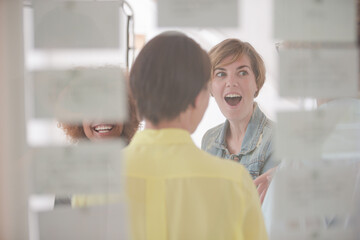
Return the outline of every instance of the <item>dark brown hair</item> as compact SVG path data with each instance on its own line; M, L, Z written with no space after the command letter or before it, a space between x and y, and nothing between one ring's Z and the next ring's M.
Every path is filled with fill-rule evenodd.
M252 46L252 45L247 42L243 42L237 39L226 39L215 46L210 50L209 54L211 61L211 66L212 64L211 70L212 78L215 69L222 66L230 64L236 61L240 58L245 55L249 57L251 64L251 68L255 75L255 80L258 90L256 93L255 97L257 96L264 83L265 79L265 74L266 72L264 63L261 57L257 52ZM232 56L231 62L220 63L226 58Z
M210 61L207 54L195 41L183 34L178 32L166 32L157 36L148 42L139 54L134 63L130 75L130 86L136 102L140 117L148 120L152 123L156 125L162 120L171 120L187 109L190 104L194 104L195 99L201 90L207 87L210 77Z

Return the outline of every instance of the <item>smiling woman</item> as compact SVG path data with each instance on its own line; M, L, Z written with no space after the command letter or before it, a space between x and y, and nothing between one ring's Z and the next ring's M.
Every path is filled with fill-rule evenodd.
M264 114L254 100L257 96L265 81L265 67L262 58L250 44L236 39L227 39L212 48L209 53L212 66L212 80L210 86L211 93L224 116L226 117L225 123L219 125L207 131L202 140L202 149L216 156L237 161L246 167L254 179L266 171L274 167L278 164L272 157L273 153L272 141L273 131L273 124Z
M123 124L120 123L116 124L110 124L99 122L91 122L83 121L83 126L84 132L87 138L91 140L95 140L105 138L110 138L117 137L121 136L123 129Z
M82 124L75 124L59 122L58 126L63 129L65 133L70 139L74 143L80 140L85 140L87 139L93 141L104 139L115 138L121 138L128 144L133 136L137 130L139 126L139 121L136 112L135 104L133 99L129 93L128 96L128 120L123 123L111 123L103 121L93 121L83 120Z

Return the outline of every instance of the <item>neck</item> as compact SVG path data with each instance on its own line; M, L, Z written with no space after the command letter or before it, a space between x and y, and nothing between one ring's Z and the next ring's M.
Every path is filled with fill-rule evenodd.
M158 124L155 124L147 119L145 119L145 129L153 129L157 130L169 128L176 128L185 130L191 133L193 132L192 127L191 121L191 117L189 113L186 113L189 111L186 111L182 113L177 117L171 120L164 120L160 121Z
M183 129L187 131L189 131L187 127L185 125L178 121L162 121L157 124L155 124L148 120L145 120L145 129L152 129L157 130L169 128L176 128Z
M232 121L234 120L229 120L229 125L228 134L227 132L228 138L230 138L236 140L241 140L243 139L246 132L247 127L250 120L254 111L255 104L249 113L244 119L238 120Z

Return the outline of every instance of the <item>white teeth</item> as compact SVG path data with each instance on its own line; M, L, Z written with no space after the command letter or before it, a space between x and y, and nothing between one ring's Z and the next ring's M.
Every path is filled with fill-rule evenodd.
M102 133L105 133L111 131L109 130L100 130L96 132Z
M227 94L225 97L231 98L240 97L242 96L238 94Z
M113 127L111 126L97 126L93 129L96 131L101 132L103 131L106 132L110 131Z

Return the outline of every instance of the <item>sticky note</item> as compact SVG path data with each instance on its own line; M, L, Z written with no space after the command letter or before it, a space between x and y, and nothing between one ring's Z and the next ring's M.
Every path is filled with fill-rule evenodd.
M306 97L323 98L346 97L352 97L357 95L358 83L358 68L359 64L358 57L358 51L354 48L337 49L325 48L310 49L308 48L302 48L300 49L283 49L279 54L279 68L280 76L279 91L281 96L286 97Z
M65 1L43 0L37 0L33 2L34 14L34 42L35 48L46 49L68 49L101 48L119 48L119 15L120 3L115 1Z
M345 99L334 99L319 107L321 108L330 109L334 109L339 112L341 112L335 127L333 130L325 140L322 149L322 154L323 158L334 159L340 159L344 158L353 159L360 159L360 100L355 98L347 98Z
M238 0L225 0L221 1L211 0L158 0L158 26L161 27L237 27L239 18L238 9Z
M80 143L76 146L57 146L35 147L32 150L31 170L32 188L32 192L36 194L55 194L59 195L80 194L117 193L121 191L123 179L121 175L122 165L121 149L123 148L123 144L117 141L111 142L106 141L102 143L98 142Z
M342 166L323 163L321 166L304 166L296 168L289 168L276 172L276 181L274 181L274 197L278 201L274 200L278 214L284 218L291 217L324 216L329 216L340 215L350 213L353 203L352 198L356 180L357 169L350 165ZM287 211L283 211L280 209L287 209Z
M305 0L301 1L295 0L275 0L274 5L274 34L275 38L291 41L336 42L356 42L356 26L357 22L356 17L356 1L350 0Z
M350 222L355 220L349 217L354 215L354 209L357 204L353 197L354 189L356 182L356 176L358 169L355 165L344 165L342 162L337 165L326 162L322 162L314 165L304 164L289 166L279 169L272 181L270 193L272 207L272 212L270 216L269 234L271 238L278 239L338 239L340 235L343 239L353 239L357 227Z
M81 122L84 120L101 120L117 122L125 120L127 116L127 100L125 86L125 82L120 68L110 68L83 68L68 70L55 70L33 71L31 75L33 86L31 112L32 118L54 118L60 121L75 122Z
M113 204L109 205L87 208L79 208L75 209L67 208L61 208L51 211L37 212L38 222L38 232L39 240L48 240L46 239L61 240L66 239L73 240L78 239L97 240L102 239L107 240L124 239L128 239L128 229L126 207L124 204Z
M280 112L277 115L277 124L275 138L276 154L279 159L287 158L304 160L311 159L320 159L321 155L321 150L325 140L326 140L334 129L339 118L343 112L342 109L330 109L332 110L320 109L322 110L310 111L302 111Z

